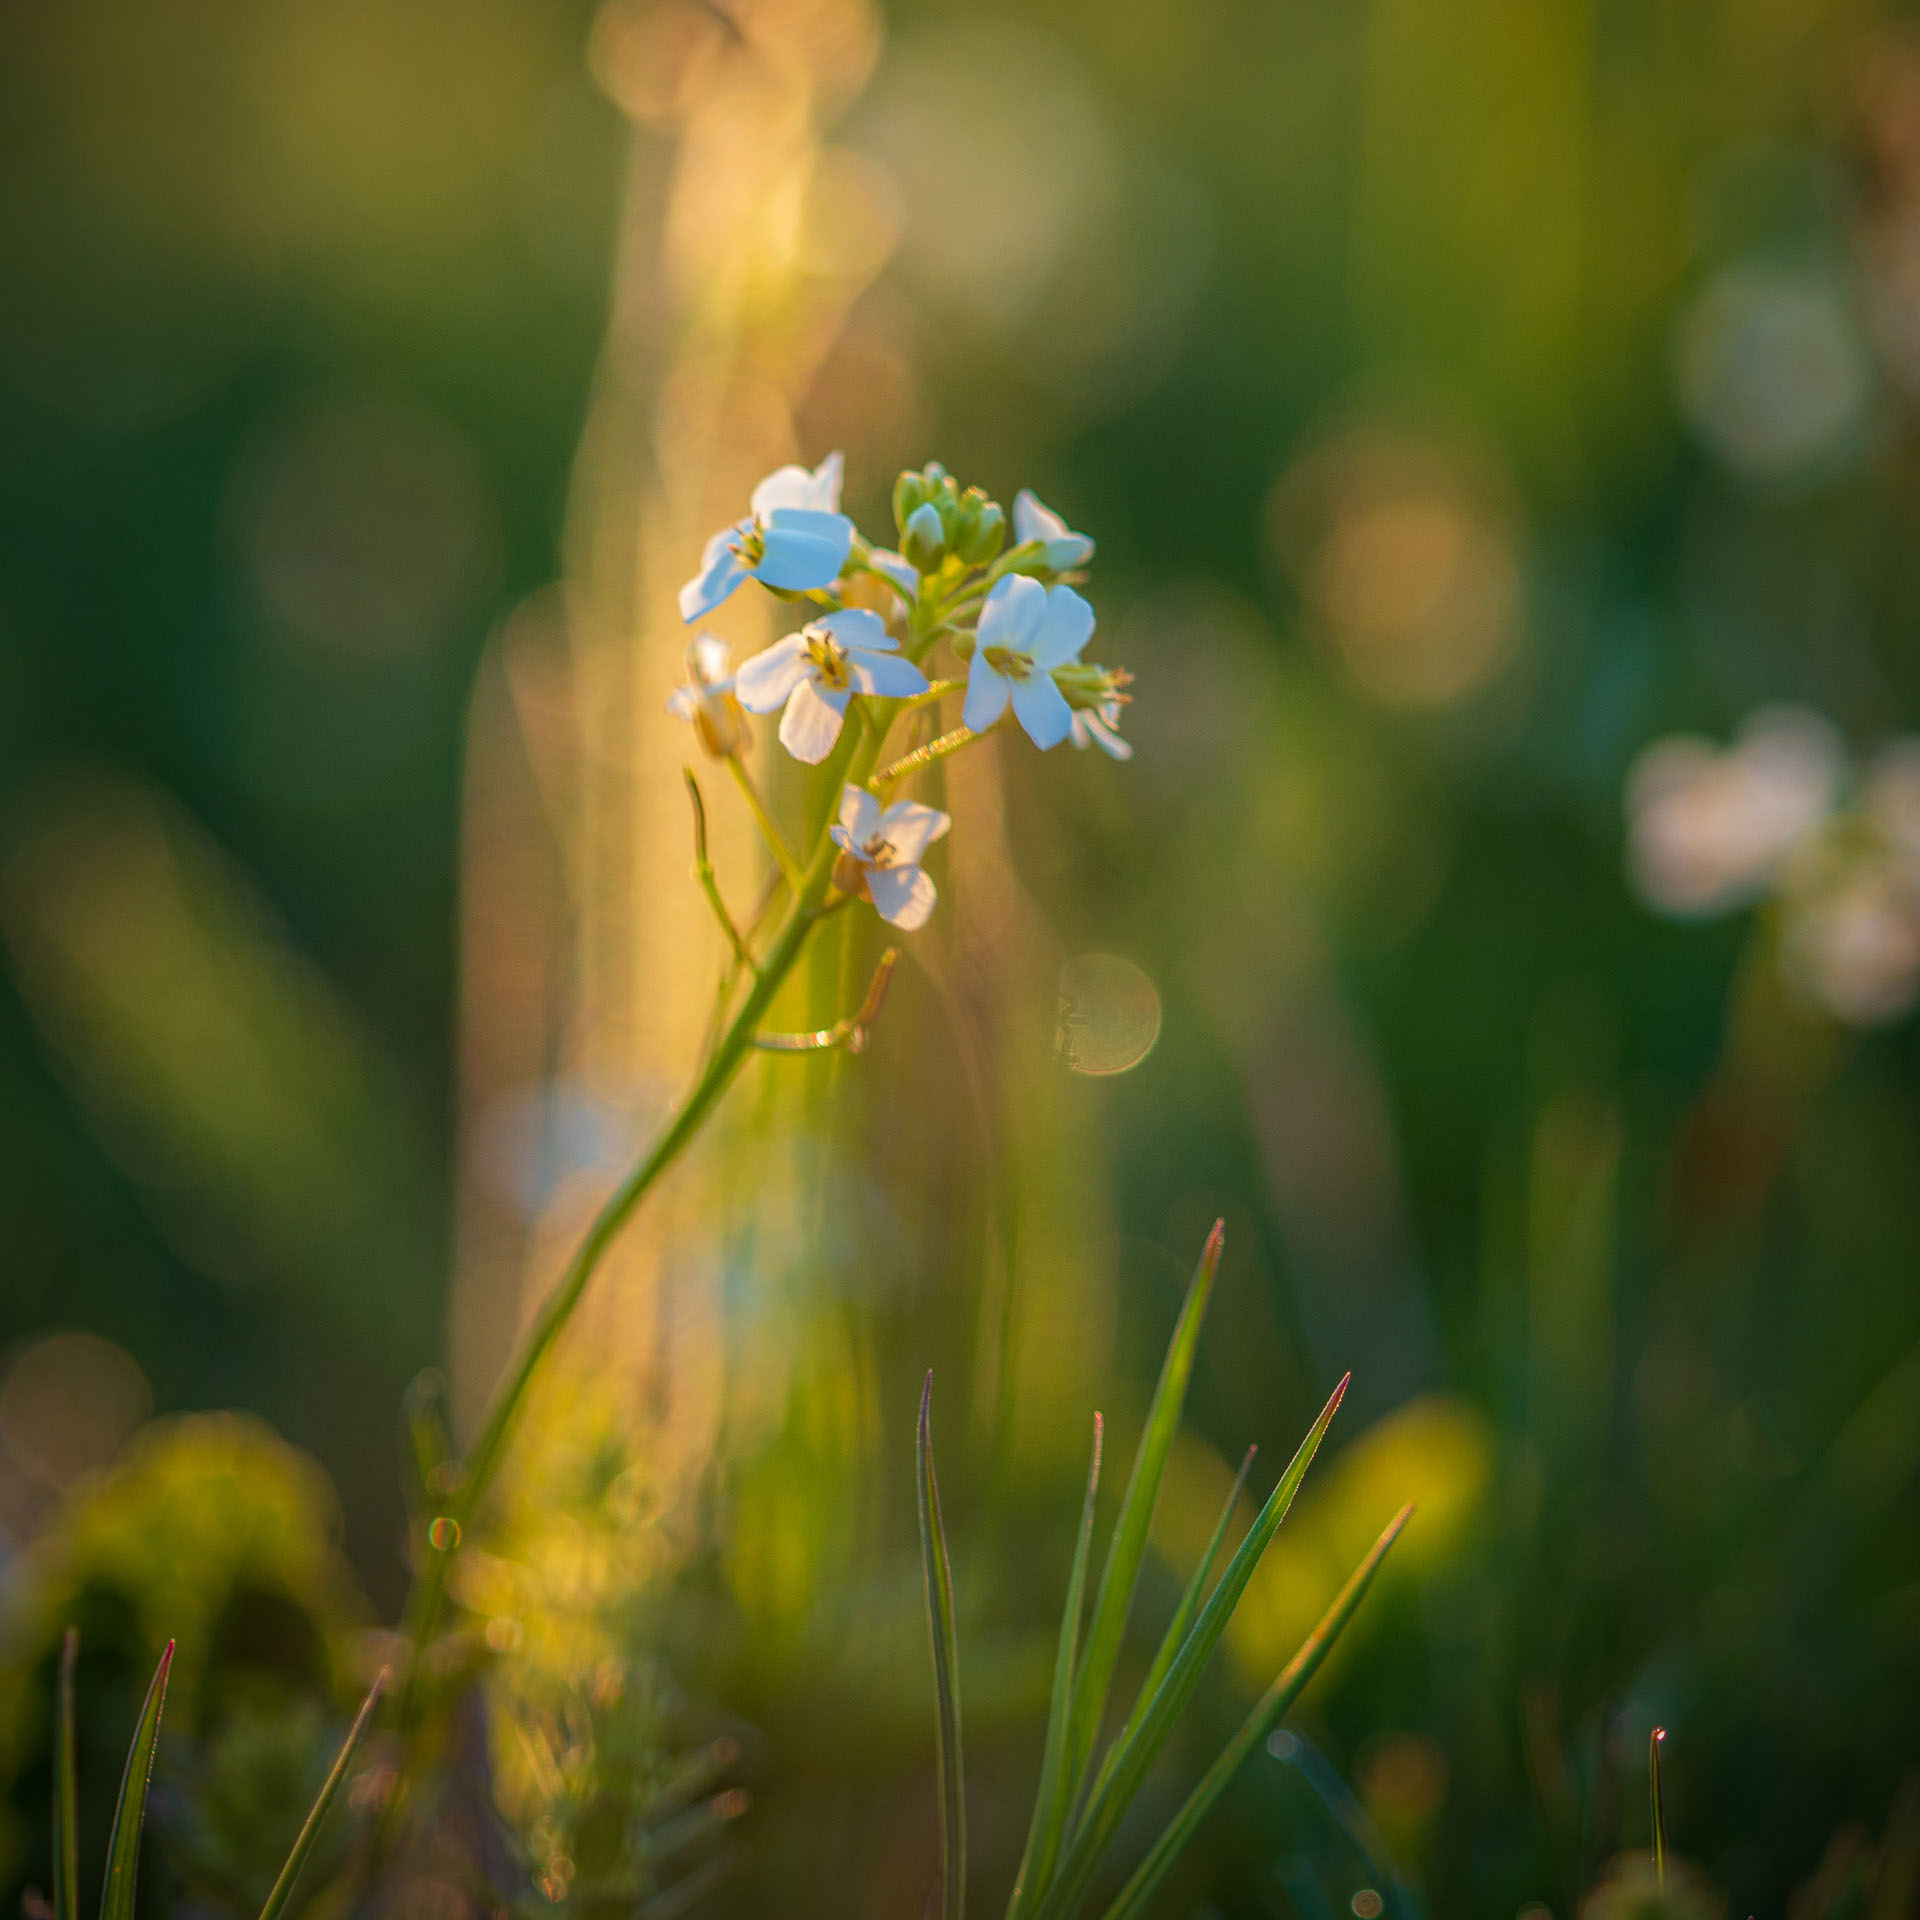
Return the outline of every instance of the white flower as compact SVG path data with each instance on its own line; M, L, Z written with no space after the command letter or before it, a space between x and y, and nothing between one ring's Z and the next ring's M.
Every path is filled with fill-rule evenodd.
M1015 545L1036 541L1045 542L1045 565L1056 572L1084 565L1092 556L1096 547L1092 539L1071 529L1062 517L1044 505L1030 489L1021 489L1014 499L1012 524Z
M729 670L730 652L727 642L711 634L700 634L687 647L687 679L669 698L667 710L692 724L704 750L715 758L724 758L745 750L751 735L734 690L734 680Z
M743 663L734 682L741 704L754 713L768 713L785 706L778 737L796 759L814 765L826 757L840 734L848 701L854 692L885 697L905 697L927 691L928 682L919 668L898 656L898 644L875 613L857 608L828 613Z
M1134 746L1117 732L1122 704L1117 698L1102 703L1098 709L1075 710L1071 712L1070 721L1072 743L1079 750L1095 745L1115 760L1126 761L1132 757Z
M838 511L843 461L836 451L811 472L797 465L784 466L762 480L752 492L749 517L714 535L705 546L700 572L680 589L679 606L685 622L698 620L722 604L744 579L751 577L770 587L805 592L827 586L838 576L849 555L854 532L853 522Z
M891 550L871 549L867 556L869 569L884 578L899 591L910 605L917 597L919 582L918 572L902 554Z
M1904 1016L1920 997L1920 886L1889 851L1865 855L1812 858L1788 895L1783 922L1782 954L1791 979L1839 1020L1857 1027L1888 1025Z
M1807 709L1773 706L1751 716L1734 746L1723 751L1706 740L1680 735L1656 742L1641 754L1628 775L1627 797L1630 820L1629 866L1639 890L1653 907L1676 916L1711 915L1759 898L1773 884L1788 856L1819 829L1831 811L1842 770L1842 747L1831 723Z
M963 712L964 724L978 734L993 726L1010 703L1020 724L1039 748L1049 749L1068 737L1072 729L1072 711L1052 677L1052 670L1075 660L1094 630L1095 617L1090 604L1069 586L1047 588L1027 576L1009 575L992 587L980 611Z
M948 814L912 801L897 802L883 810L873 793L850 784L843 789L838 823L829 830L834 843L843 849L833 877L844 892L865 891L884 920L908 932L924 925L936 904L936 887L918 863L928 847L947 832L951 822Z

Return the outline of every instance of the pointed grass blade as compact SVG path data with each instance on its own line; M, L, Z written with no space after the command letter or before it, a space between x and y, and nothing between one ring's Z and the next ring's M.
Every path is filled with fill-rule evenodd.
M1222 1635L1262 1555L1280 1525L1344 1395L1350 1375L1342 1379L1302 1443L1175 1654L1157 1691L1129 1720L1101 1772L1104 1783L1090 1796L1061 1863L1057 1878L1041 1908L1039 1920L1066 1920L1084 1897L1102 1855L1197 1684L1201 1670Z
M1105 1756L1091 1792L1096 1796L1106 1785L1127 1739L1137 1728L1186 1635L1202 1601L1257 1452L1256 1446L1250 1446L1236 1475L1207 1546L1188 1583L1139 1691L1131 1714Z
M1657 1886L1664 1888L1666 1881L1666 1844L1660 1764L1661 1749L1666 1736L1665 1728L1655 1726L1650 1736L1650 1779L1652 1844Z
M1164 1877L1192 1838L1242 1762L1266 1736L1312 1677L1364 1598L1385 1556L1414 1510L1409 1504L1389 1524L1340 1591L1311 1634L1258 1703L1147 1855L1107 1912L1103 1920L1139 1920Z
M941 1809L941 1920L962 1920L965 1901L966 1843L961 1721L957 1674L957 1645L951 1571L934 1470L930 1425L931 1371L923 1389L917 1432L918 1499L926 1594L935 1679L939 1738L937 1767Z
M170 1640L158 1663L133 1738L112 1825L101 1909L101 1920L132 1920L137 1883L140 1839L169 1671L176 1645Z
M1094 1414L1090 1465L1059 1637L1039 1783L1031 1828L1008 1912L1008 1920L1023 1920L1050 1882L1076 1785L1067 1765L1073 1683L1100 1468L1103 1431L1101 1415Z
M1098 1735L1146 1547L1155 1502L1181 1418L1201 1327L1224 1246L1224 1220L1217 1220L1208 1238L1185 1297L1154 1393L1100 1576L1074 1696L1069 1775L1074 1783L1084 1780Z
M58 1667L55 1752L52 1899L54 1920L78 1920L77 1856L76 1678L79 1643L78 1630L70 1626L65 1633Z
M317 1839L331 1805L346 1776L353 1757L369 1725L390 1675L382 1668L364 1700L314 1804L261 1911L260 1920L277 1920L286 1906L302 1868Z

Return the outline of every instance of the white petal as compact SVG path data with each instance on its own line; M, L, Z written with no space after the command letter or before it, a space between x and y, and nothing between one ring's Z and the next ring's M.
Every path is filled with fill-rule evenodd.
M1091 558L1095 550L1095 542L1089 537L1078 533L1070 532L1059 538L1048 540L1045 544L1044 560L1046 565L1055 572L1062 572L1082 566Z
M884 697L903 698L926 692L929 683L921 669L896 655L870 653L859 651L849 654L850 672L860 692Z
M932 913L938 893L931 878L916 866L898 866L873 870L867 877L870 892L876 909L882 918L902 930L911 931L923 926Z
M1117 761L1130 761L1134 751L1133 745L1091 711L1074 713L1076 745L1085 745L1089 740Z
M836 450L829 453L814 471L812 477L812 496L807 504L825 511L834 512L839 511L844 467L844 457L842 451Z
M808 764L817 764L829 754L841 731L845 707L849 696L846 690L822 690L811 678L803 678L794 688L786 706L779 729L779 740L796 759Z
M729 685L730 647L728 642L710 633L703 633L696 638L690 651L690 662L693 678L709 690L722 690Z
M1091 605L1070 586L1057 585L1048 592L1045 618L1029 652L1037 667L1048 670L1065 664L1077 656L1095 630L1095 616Z
M733 544L742 534L744 526L735 526L712 536L704 549L700 572L679 590L679 608L684 622L692 623L710 613L727 599L746 575L733 549Z
M827 629L842 647L875 652L897 652L899 642L890 634L877 614L861 607L827 613L813 623Z
M755 519L764 522L774 511L785 508L811 509L816 506L814 476L805 468L796 464L787 464L770 473L755 486L750 497L750 506Z
M896 864L917 864L928 847L947 832L951 824L951 816L939 810L909 800L890 805L879 817L877 830L893 849Z
M806 591L826 586L838 575L848 556L854 531L852 522L839 514L780 508L767 517L763 530L763 555L751 572L766 585L794 591Z
M916 597L918 589L918 573L903 556L890 550L869 550L868 561L872 570L886 578L910 602Z
M838 814L840 824L855 845L863 845L874 836L881 815L877 798L863 787L847 784L843 788Z
M1010 694L1009 682L987 663L984 647L977 647L969 666L969 677L962 715L963 723L975 733L982 733L997 722L1006 709Z
M808 672L802 636L792 633L744 662L735 677L734 690L742 705L753 713L769 713L782 706Z
M1015 496L1012 521L1015 544L1061 537L1070 531L1064 519L1045 505L1031 489L1022 488Z
M994 646L1025 653L1046 616L1047 590L1038 581L1023 575L1010 575L1000 580L988 593L977 623L976 636L979 649Z
M674 690L666 704L666 710L674 716L690 722L694 719L698 710L698 697L692 688L682 685Z
M1038 673L1013 684L1011 696L1016 718L1038 748L1045 750L1060 744L1071 731L1072 712L1064 696L1048 674Z

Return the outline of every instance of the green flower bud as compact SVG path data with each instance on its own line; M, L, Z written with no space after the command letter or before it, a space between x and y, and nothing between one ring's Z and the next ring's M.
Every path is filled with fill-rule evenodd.
M969 488L961 498L960 525L956 533L954 546L961 559L970 565L984 565L1000 552L1005 537L1006 517L1001 507L976 488Z
M892 504L896 526L903 534L910 517L927 500L928 486L925 476L910 470L902 470L893 487Z
M946 554L947 536L942 514L929 500L916 507L902 529L902 554L922 574L939 566Z

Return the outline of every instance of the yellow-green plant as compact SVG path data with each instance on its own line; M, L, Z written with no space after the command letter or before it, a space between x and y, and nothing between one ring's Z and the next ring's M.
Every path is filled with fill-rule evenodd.
M1236 1481L1123 1723L1094 1763L1114 1672L1144 1558L1154 1505L1180 1422L1200 1329L1223 1246L1223 1226L1216 1223L1191 1282L1160 1374L1082 1636L1082 1615L1101 1459L1102 1423L1096 1413L1087 1482L1058 1641L1039 1783L1025 1850L1006 1920L1070 1920L1082 1910L1098 1867L1284 1517L1344 1396L1347 1378L1338 1384L1215 1584L1209 1588L1247 1470ZM1105 1910L1105 1920L1136 1920L1235 1772L1291 1705L1351 1618L1412 1509L1407 1506L1391 1521ZM941 1819L941 1920L965 1920L966 1848L957 1638L950 1567L933 1461L930 1374L922 1393L918 1430L919 1511L937 1704Z

